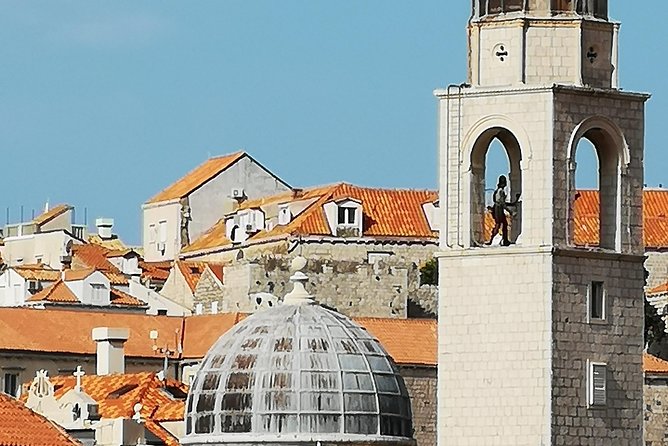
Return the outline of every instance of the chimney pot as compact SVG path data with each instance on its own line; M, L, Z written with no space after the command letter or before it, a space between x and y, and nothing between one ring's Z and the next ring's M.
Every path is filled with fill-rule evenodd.
M97 218L95 222L96 224L98 235L103 239L110 239L113 237L112 230L115 221L111 218Z
M129 338L129 330L126 328L97 327L92 330L92 338L97 344L97 375L106 375L125 372L124 344Z

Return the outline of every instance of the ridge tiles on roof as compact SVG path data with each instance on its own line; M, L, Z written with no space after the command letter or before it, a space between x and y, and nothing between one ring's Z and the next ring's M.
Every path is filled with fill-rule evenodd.
M146 204L156 203L185 197L216 176L243 157L246 156L246 152L241 151L232 154L211 158L188 173L183 177L147 201Z

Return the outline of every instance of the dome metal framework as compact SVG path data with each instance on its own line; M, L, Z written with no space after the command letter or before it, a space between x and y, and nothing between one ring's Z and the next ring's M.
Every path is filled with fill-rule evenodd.
M208 353L195 379L188 397L186 415L186 435L182 444L261 444L307 442L383 442L412 444L413 431L409 398L405 384L394 362L378 341L363 328L345 316L304 300L290 303L286 295L286 303L252 315L221 337Z

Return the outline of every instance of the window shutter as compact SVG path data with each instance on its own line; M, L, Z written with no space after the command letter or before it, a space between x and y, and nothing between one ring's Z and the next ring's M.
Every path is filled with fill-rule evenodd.
M590 406L601 406L606 404L607 390L607 366L603 364L591 364L590 394Z

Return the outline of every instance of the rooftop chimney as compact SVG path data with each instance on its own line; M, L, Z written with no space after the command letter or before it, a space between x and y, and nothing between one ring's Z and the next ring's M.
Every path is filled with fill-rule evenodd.
M98 234L103 240L107 240L112 238L112 229L115 221L111 218L96 218L96 225Z
M129 339L129 329L122 328L96 327L92 331L92 338L97 344L97 375L108 375L116 373L125 373L124 343Z

